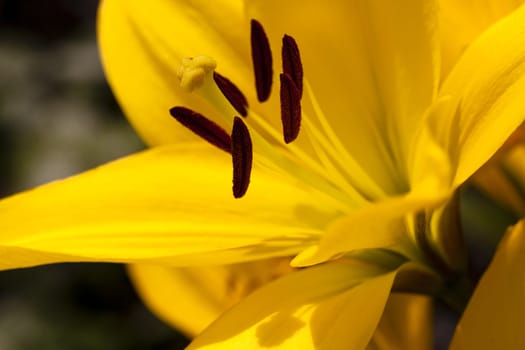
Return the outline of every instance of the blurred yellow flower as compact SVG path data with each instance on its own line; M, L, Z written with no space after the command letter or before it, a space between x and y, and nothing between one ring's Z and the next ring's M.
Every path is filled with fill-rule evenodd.
M259 348L286 347L306 349L430 348L428 299L389 295L392 290L436 294L452 304L463 304L464 284L450 285L452 279L464 280L465 261L455 215L454 191L490 158L521 123L525 114L520 97L525 91L525 8L520 8L493 24L517 4L493 2L493 13L471 23L472 13L488 13L484 6L471 10L471 3L430 0L376 1L253 1L219 0L212 5L203 1L172 1L104 0L99 13L100 46L107 77L129 120L152 148L85 173L0 201L0 267L5 269L68 261L100 261L134 263L130 271L147 303L165 319L191 335L199 333L230 305L235 305L195 339L190 348ZM271 93L274 68L280 72L280 94ZM181 123L216 147L202 141L170 117L168 111ZM406 327L395 332L397 322L407 322ZM230 189L233 160L233 195Z

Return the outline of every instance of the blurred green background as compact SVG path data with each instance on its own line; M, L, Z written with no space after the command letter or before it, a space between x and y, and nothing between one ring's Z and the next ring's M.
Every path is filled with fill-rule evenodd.
M54 179L62 178L135 151L144 147L124 118L107 85L99 61L96 40L96 0L0 0L0 195L5 196ZM0 273L0 350L51 349L99 350L138 349L181 349L188 341L155 318L141 303L128 280L123 266L107 264L61 264Z

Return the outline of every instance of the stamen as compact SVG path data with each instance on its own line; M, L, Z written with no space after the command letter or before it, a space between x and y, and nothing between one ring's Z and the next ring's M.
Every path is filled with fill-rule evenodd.
M251 21L251 44L252 58L254 70L257 95L259 101L264 102L269 98L271 90L273 72L272 63L272 56L268 38L267 37L261 24L257 20L253 19Z
M196 134L213 145L231 154L232 146L232 141L229 134L217 124L198 113L184 107L174 107L170 109L170 113L176 120Z
M282 40L282 53L283 73L288 74L292 79L298 89L301 97L303 90L303 69L298 46L294 38L290 36L285 34Z
M296 139L300 130L301 118L300 92L290 76L288 74L284 73L280 75L280 92L281 114L283 129L284 139L286 143L290 143Z
M216 72L213 73L213 78L219 89L234 108L234 109L244 117L246 117L248 113L247 109L248 105L248 101L244 95L236 85L227 78L223 76Z
M241 198L247 191L250 179L252 164L252 141L247 127L241 118L235 117L232 131L231 144L231 148L233 164L233 194L235 198Z

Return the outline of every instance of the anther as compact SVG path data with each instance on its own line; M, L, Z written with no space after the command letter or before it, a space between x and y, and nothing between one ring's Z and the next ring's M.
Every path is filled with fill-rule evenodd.
M184 107L174 107L170 109L170 113L177 121L205 140L217 147L229 153L232 151L232 141L229 134L217 124L198 113Z
M288 74L292 79L298 89L301 97L302 96L303 86L303 69L299 49L297 44L294 38L288 35L284 35L282 42L282 55L283 73Z
M271 90L273 73L272 62L272 55L268 38L267 37L261 24L257 20L253 19L251 21L251 47L252 59L254 70L257 95L259 101L264 102L269 98Z
M241 118L235 116L233 126L231 139L232 141L231 148L233 167L233 194L235 198L241 198L247 191L250 180L252 165L252 141L247 127Z
M293 141L297 138L300 129L301 119L301 108L300 99L301 97L300 92L293 80L287 73L280 74L280 93L281 117L283 128L284 139L287 144Z
M216 72L213 73L213 78L219 89L234 108L234 109L244 117L246 117L248 113L247 110L248 102L245 96L235 84L225 77Z

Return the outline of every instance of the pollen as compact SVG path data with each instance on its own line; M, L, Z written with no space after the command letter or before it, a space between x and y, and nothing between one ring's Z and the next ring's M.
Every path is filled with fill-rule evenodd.
M231 152L231 138L229 134L217 124L200 114L187 108L178 106L170 109L170 113L177 121L197 135L211 144L229 153Z
M289 143L295 140L299 133L301 122L301 106L300 102L301 92L294 82L291 76L283 72L280 76L280 83L281 119L283 127L283 134L285 143Z
M248 101L242 92L232 81L216 72L214 72L213 75L214 80L217 86L226 98L235 109L239 113L244 117L246 117L248 113L247 109L248 105Z
M235 198L241 198L246 192L248 188L252 166L253 151L252 150L252 143L249 131L245 123L239 117L235 117L231 137L231 144L233 168L233 194Z
M302 96L303 88L303 70L301 61L300 52L297 44L295 40L292 36L285 34L282 40L282 55L283 73L289 75L299 91L301 97Z
M271 91L273 74L272 61L272 54L268 38L261 24L256 20L252 18L251 25L251 39L252 59L255 77L256 86L256 90L259 102L264 102L269 98Z

